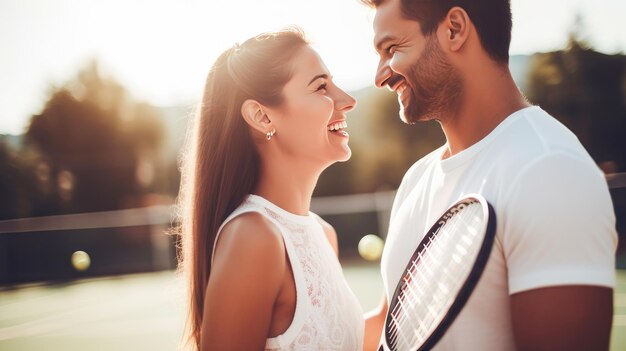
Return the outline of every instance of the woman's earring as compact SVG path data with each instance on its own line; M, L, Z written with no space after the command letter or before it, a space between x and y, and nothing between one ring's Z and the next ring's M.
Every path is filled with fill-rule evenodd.
M270 131L266 133L266 137L268 141L271 140L271 139L275 133L275 130L271 130L273 131Z

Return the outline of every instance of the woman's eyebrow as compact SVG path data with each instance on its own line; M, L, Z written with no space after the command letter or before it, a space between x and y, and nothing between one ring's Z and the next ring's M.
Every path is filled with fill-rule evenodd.
M320 78L328 79L328 75L326 74L321 74L317 75L309 82L307 86L311 85L314 81Z

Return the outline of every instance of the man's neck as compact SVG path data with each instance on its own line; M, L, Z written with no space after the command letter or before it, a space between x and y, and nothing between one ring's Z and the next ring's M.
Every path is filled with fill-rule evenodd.
M514 83L508 68L491 68L471 72L464 81L464 91L459 105L454 113L449 113L439 120L447 140L448 148L444 154L444 158L452 156L466 149L482 139L490 133L506 118L513 113L530 105Z

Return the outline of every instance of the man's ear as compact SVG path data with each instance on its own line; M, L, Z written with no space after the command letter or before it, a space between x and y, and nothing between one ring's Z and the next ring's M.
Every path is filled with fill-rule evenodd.
M241 111L243 117L247 124L256 130L263 134L266 134L274 129L271 121L267 115L264 111L264 107L258 102L252 99L248 99L242 104Z
M441 25L445 31L445 37L443 41L450 51L459 51L467 41L469 37L472 25L469 17L466 11L462 7L455 6L449 10Z

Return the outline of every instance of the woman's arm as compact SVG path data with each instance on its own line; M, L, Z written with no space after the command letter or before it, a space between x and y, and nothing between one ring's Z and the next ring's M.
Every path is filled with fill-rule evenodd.
M224 227L218 241L209 282L206 290L201 337L201 350L263 350L268 336L275 301L279 293L282 280L287 270L286 257L282 236L277 228L258 213L248 213L235 218Z
M365 326L364 347L364 351L376 351L379 346L380 339L383 329L388 306L386 297L384 291L379 305L376 309L372 310L365 314Z

